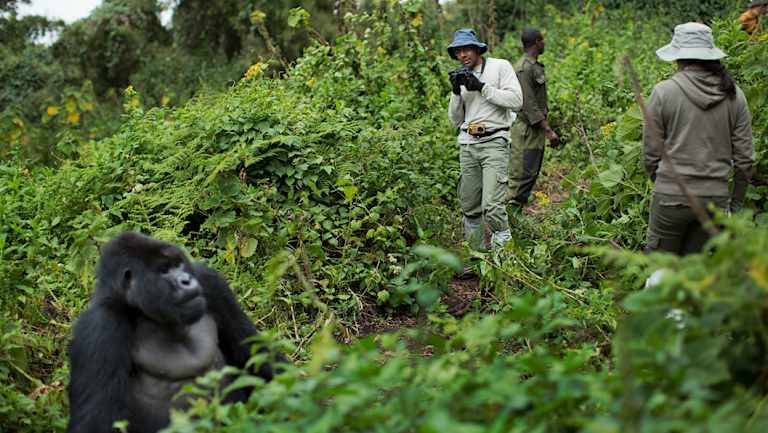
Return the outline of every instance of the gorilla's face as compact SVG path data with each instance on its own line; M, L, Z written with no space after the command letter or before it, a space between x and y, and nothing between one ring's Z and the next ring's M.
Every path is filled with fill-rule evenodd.
M126 269L123 278L127 285L126 298L127 303L141 310L147 317L156 322L174 325L182 325L194 323L202 317L206 310L207 306L200 283L194 275L191 265L181 250L167 243L158 253L143 257L141 261L144 268L135 273L133 269Z

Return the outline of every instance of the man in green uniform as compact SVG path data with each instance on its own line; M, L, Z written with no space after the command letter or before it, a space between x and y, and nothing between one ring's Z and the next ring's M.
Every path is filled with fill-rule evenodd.
M544 66L537 60L546 48L542 33L536 29L526 28L521 35L524 51L523 57L516 63L515 68L523 93L523 105L518 114L518 121L511 128L511 147L509 169L509 197L515 204L524 205L528 201L542 165L545 141L548 140L553 147L559 144L559 138L549 125L547 118L548 110L546 80Z
M512 65L506 60L482 56L487 50L486 44L480 42L472 29L461 29L455 32L453 41L448 47L448 54L463 65L460 69L449 74L452 90L448 111L449 119L458 132L457 140L460 147L460 166L461 174L458 191L464 226L465 237L475 249L483 246L485 224L491 229L491 248L499 247L512 238L505 206L508 187L509 131L513 118L512 111L521 110L523 95Z

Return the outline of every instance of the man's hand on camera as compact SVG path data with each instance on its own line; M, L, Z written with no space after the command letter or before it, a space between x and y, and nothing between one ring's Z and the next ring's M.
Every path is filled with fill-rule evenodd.
M481 91L486 83L481 82L474 74L470 74L467 78L467 82L465 86L468 91Z
M456 95L460 95L461 93L461 88L460 83L458 78L454 76L450 76L449 78L452 86L452 92Z

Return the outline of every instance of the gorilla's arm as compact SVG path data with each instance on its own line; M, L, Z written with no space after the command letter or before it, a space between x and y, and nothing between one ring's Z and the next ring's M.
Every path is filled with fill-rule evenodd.
M257 334L257 329L239 305L233 293L226 282L217 272L198 262L194 264L194 271L203 287L209 313L214 316L218 329L219 345L228 365L244 368L251 355L250 350L250 344L243 341ZM272 366L268 363L264 363L255 374L269 382L274 375Z
M67 433L99 433L112 432L112 422L129 418L129 375L132 364L130 350L132 335L131 320L103 306L93 306L82 314L75 325L74 336L70 348L71 371L69 388L70 416Z

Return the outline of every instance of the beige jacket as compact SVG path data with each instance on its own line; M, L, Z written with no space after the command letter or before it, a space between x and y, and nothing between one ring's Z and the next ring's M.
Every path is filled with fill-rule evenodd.
M470 135L465 131L470 123L483 123L489 131L504 128L510 128L516 117L515 112L521 110L523 102L523 95L519 81L511 64L507 60L492 58L485 58L486 65L484 69L479 64L475 69L474 73L485 85L481 92L473 91L468 91L462 86L461 95L451 94L448 113L452 125L460 130L458 138L458 142L462 144L470 144L487 141L499 137L509 138L509 130L500 131L496 134L478 139Z

